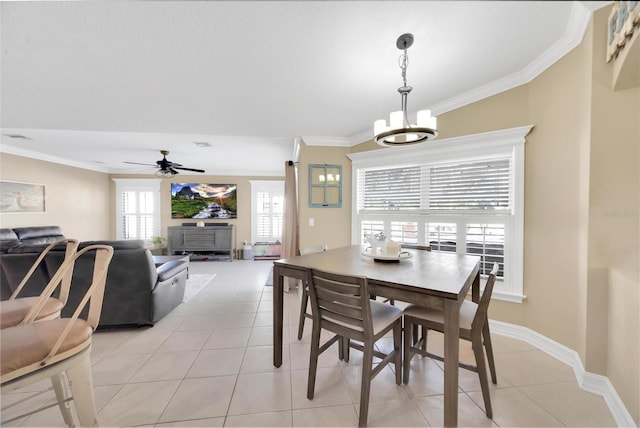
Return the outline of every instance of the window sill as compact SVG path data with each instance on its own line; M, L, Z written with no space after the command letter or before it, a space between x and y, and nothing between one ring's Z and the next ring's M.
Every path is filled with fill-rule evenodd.
M524 295L507 293L494 290L492 294L492 299L496 300L507 301L505 302L517 303L521 304L527 298Z

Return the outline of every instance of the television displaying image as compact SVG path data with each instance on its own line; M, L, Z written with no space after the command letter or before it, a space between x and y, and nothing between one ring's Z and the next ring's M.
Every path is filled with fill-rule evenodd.
M237 185L233 184L214 184L192 183L171 183L171 202L172 218L177 219L182 219L186 218L195 219L232 219L237 218Z

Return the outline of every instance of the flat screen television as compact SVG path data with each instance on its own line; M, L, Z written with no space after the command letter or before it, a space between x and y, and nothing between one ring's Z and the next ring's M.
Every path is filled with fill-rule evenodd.
M172 218L177 219L182 219L186 218L195 219L233 219L237 218L237 184L215 184L193 183L171 183L171 204Z

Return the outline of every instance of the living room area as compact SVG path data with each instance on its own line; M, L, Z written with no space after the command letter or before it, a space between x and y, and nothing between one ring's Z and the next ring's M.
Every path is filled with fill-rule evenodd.
M640 127L640 79L628 70L639 57L638 29L622 50L607 63L608 27L618 2L543 2L559 14L544 14L529 1L529 17L514 22L561 20L558 42L521 70L479 90L434 98L440 77L433 79L428 59L442 48L424 42L433 39L427 18L411 20L391 2L195 2L181 9L180 1L82 4L2 4L2 143L0 147L0 226L4 230L49 228L84 245L103 242L115 247L106 294L101 326L92 337L91 362L98 421L103 426L352 426L358 425L362 355L354 351L350 362L341 361L337 344L320 357L315 399L306 399L312 323L307 318L302 339L297 338L302 286L284 293L283 364L274 367L273 260L280 256L280 211L259 212L257 208L282 203L286 164L295 163L299 248L366 245L368 236L381 232L399 242L431 245L433 251L472 254L471 247L482 240L483 258L499 249L502 269L488 312L499 380L490 386L494 417L487 418L477 374L459 371L458 426L637 426L640 421L640 269ZM396 386L393 369L386 367L371 385L369 426L443 426L444 364L429 358L413 358L411 384ZM415 90L409 97L410 119L417 119L417 107L431 107L438 118L437 139L410 147L383 147L373 140L372 123L398 105L400 75L396 38L409 30L416 36L407 75ZM469 168L498 170L507 206L486 205L472 212L437 211L431 204L453 185L437 183L438 175ZM65 426L52 391L12 404L52 386L45 381L2 395L2 426ZM190 184L216 185L235 195L231 205L218 193L195 213L181 214L174 194ZM139 223L126 223L123 194L142 191L153 193L153 210L133 213ZM0 286L15 286L35 253L2 246L3 269L10 259L24 261ZM456 8L470 8L455 19L468 19L487 7L517 7L517 2L454 2ZM172 231L186 229L196 242L204 236L224 235L214 247L198 248L172 238ZM14 184L42 192L38 209L20 209ZM482 59L474 66L448 64L466 79L479 78ZM419 17L443 2L402 2ZM372 23L386 15L399 18L387 29L371 32ZM441 334L429 335L429 346L441 352L445 346ZM206 37L207 43L184 43L183 35ZM390 336L377 345L381 353L393 348ZM474 359L470 345L460 347L461 358ZM207 26L204 10L214 16L219 27ZM68 47L56 47L58 36L75 41ZM391 177L389 187L364 186ZM234 30L221 36L225 16ZM515 29L510 41L523 39L525 32ZM52 64L50 72L43 71L36 59ZM312 39L317 49L297 50ZM306 76L305 86L296 86L298 74ZM143 102L128 105L128 93ZM477 50L492 56L498 47ZM405 192L414 182L426 187ZM315 19L329 26L318 30ZM110 40L112 29L124 29ZM305 57L314 65L297 64Z

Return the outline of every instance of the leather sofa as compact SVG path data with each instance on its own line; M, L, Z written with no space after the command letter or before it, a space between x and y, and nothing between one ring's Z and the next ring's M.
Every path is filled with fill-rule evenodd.
M142 240L116 240L112 241L86 241L80 243L79 250L91 244L104 244L114 247L114 254L109 266L99 327L131 325L135 326L152 325L164 317L183 301L188 269L188 261L172 261L156 266L152 256ZM65 237L58 226L44 226L7 229L0 229L0 266L1 270L0 299L7 300L35 261L40 253L48 244ZM91 283L93 268L93 257L88 254L79 258L75 264L69 300L62 312L62 316L70 316ZM64 260L64 249L51 251L21 292L20 296L38 296Z

